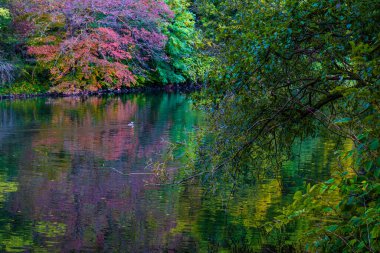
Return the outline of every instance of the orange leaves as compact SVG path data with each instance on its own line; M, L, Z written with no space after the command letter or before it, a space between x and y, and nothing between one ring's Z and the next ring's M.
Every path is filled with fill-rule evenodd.
M33 46L28 48L28 54L30 54L35 56L39 59L38 60L45 62L49 62L55 59L60 50L59 51L59 46L53 45L43 45L41 46Z

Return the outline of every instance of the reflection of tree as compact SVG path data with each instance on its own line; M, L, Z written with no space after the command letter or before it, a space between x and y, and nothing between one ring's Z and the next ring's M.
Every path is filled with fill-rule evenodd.
M256 185L240 183L233 195L229 191L230 187L227 183L220 189L221 195L205 195L203 190L194 186L186 186L176 196L176 204L177 214L176 225L169 233L169 242L176 245L175 248L181 248L183 241L187 242L186 247L195 247L194 251L217 252L225 250L235 252L261 252L266 250L276 252L288 252L293 251L310 226L315 220L307 218L282 230L279 235L265 233L265 225L268 221L272 221L282 209L287 204L292 202L293 193L301 189L313 179L325 180L333 173L340 170L336 160L332 159L333 155L330 151L334 148L335 142L328 138L321 137L304 140L301 144L301 149L295 144L292 155L293 159L285 164L281 174L278 178L273 175L265 175ZM334 203L338 196L330 193L330 198L325 200ZM352 142L343 144L349 149Z
M7 194L13 192L17 192L18 188L18 186L17 182L9 182L6 180L5 179L3 175L0 175L0 207L2 206L3 202L5 202Z
M176 226L170 231L170 243L175 245L180 248L184 246L182 241L185 242L186 247L195 247L194 252L219 252L225 250L236 250L232 252L240 252L244 250L248 252L257 252L261 250L262 241L260 237L260 228L270 215L272 206L279 202L281 197L281 191L280 186L277 180L267 180L256 187L251 187L240 191L238 195L227 200L220 196L205 196L203 190L198 187L190 186L186 186L180 193L178 197L177 208L178 216Z
M310 220L297 224L280 238L269 237L262 233L262 225L276 214L283 203L291 201L288 196L301 188L306 180L329 178L329 168L337 169L330 151L335 142L325 138L317 138L306 140L293 148L293 160L286 163L277 181L267 176L255 187L242 185L240 192L227 202L221 197L205 197L201 188L186 186L180 191L165 190L144 186L144 175L126 175L131 172L143 172L147 160L166 147L161 138L177 141L183 140L185 128L189 129L197 119L190 111L189 105L183 97L175 95L153 96L146 95L108 98L33 100L0 103L0 192L0 203L0 217L7 217L0 221L0 252L5 247L9 252L16 247L29 247L40 253L44 247L52 251L59 249L65 251L85 249L102 251L139 252L164 251L171 248L180 251L219 251L223 249L260 251L263 245L279 245L290 238L294 241L301 237ZM134 129L127 125L132 121L136 122ZM48 244L55 241L61 244Z
M18 213L36 222L31 229L39 235L34 247L41 246L53 249L61 248L65 251L94 248L106 250L128 251L135 252L160 248L164 240L163 235L173 226L175 217L169 203L162 203L159 198L154 198L159 191L155 190L148 191L144 183L147 178L143 175L127 175L131 172L143 172L146 164L146 160L165 147L164 139L172 139L179 142L183 128L190 128L195 122L194 114L189 112L189 105L184 97L177 95L152 96L148 95L110 98L91 98L84 100L73 98L46 100L37 107L32 103L28 106L20 105L6 105L5 108L14 115L12 134L17 136L16 140L24 144L17 159L17 166L12 169L18 171L17 181L19 185L18 191L12 195L7 208L13 213ZM13 144L10 138L6 137L0 151ZM24 115L23 111L34 112L35 118ZM56 246L47 245L48 241L63 242ZM136 122L134 128L127 125L132 121ZM23 117L30 118L23 122ZM129 243L125 243L126 237Z
M134 129L128 126L128 124L137 112L137 105L131 101L121 102L121 99L114 99L102 106L102 98L91 98L83 104L80 100L70 98L60 100L52 104L52 122L46 126L46 131L41 131L35 139L33 144L35 148L42 146L54 147L59 150L63 148L67 152L71 154L75 154L79 152L88 152L92 153L98 157L107 160L115 160L120 159L122 155L126 153L132 156L138 142L134 135ZM54 128L50 129L52 123Z

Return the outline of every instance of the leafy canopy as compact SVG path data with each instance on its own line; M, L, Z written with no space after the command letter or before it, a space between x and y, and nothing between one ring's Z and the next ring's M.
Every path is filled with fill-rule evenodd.
M285 225L313 209L316 216L326 215L322 211L326 206L318 196L318 189L327 194L336 191L340 197L339 203L331 202L328 207L335 210L331 215L335 221L331 224L317 224L322 228L314 230L314 235L304 239L310 250L359 251L379 251L378 229L380 208L379 201L379 110L380 42L379 3L371 1L347 1L317 0L297 1L293 0L271 1L200 1L196 5L208 41L212 46L206 51L217 60L200 102L210 111L210 126L205 130L211 140L206 144L202 144L194 168L194 173L213 185L217 182L228 183L235 187L245 180L256 180L262 175L273 174L279 176L283 161L288 160L292 144L327 129L336 138L351 139L355 146L348 153L354 157L355 163L346 165L340 175L334 175L334 180L324 184L318 184L304 196L300 192L295 197L296 202L281 218L278 227Z

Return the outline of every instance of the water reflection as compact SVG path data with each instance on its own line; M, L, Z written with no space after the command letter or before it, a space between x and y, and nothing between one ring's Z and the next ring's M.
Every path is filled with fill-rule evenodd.
M294 146L293 159L285 164L279 178L265 178L257 185L248 185L229 198L218 196L205 195L203 188L192 185L173 187L155 187L144 184L151 176L146 164L149 159L159 159L158 153L167 147L165 140L182 142L186 137L186 131L201 122L198 112L192 110L190 100L179 94L156 94L107 97L44 99L36 99L21 101L0 101L0 251L11 252L208 252L291 252L295 247L289 245L292 238L296 238L306 224L298 224L279 235L268 235L263 233L262 224L275 216L277 207L292 200L292 194L306 183L327 178L335 163L332 152L335 143L326 137L308 139Z
M261 178L259 183L255 185L249 184L239 186L234 195L226 194L221 189L222 195L204 195L202 188L191 186L185 186L180 189L177 202L177 223L175 228L171 230L171 239L177 238L186 239L194 252L304 252L304 246L300 242L311 223L307 218L292 224L281 231L275 231L270 234L266 233L264 225L267 221L271 221L278 215L283 206L292 202L293 194L304 187L308 183L312 183L328 179L330 175L338 166L333 152L338 144L330 139L330 136L322 136L311 138L295 144L292 151L293 159L285 163L278 178ZM351 148L352 143L346 142L347 149Z
M175 94L165 94L158 96L131 96L102 98L92 97L84 100L79 98L41 99L25 101L1 102L0 159L0 197L1 209L0 234L0 247L7 251L22 251L28 249L54 251L89 250L135 252L150 252L161 248L165 233L175 225L175 217L170 203L162 202L162 198L169 199L158 191L145 186L145 181L149 175L134 172L148 172L145 167L147 160L157 155L167 145L161 140L182 141L186 129L190 130L197 122L196 113L191 110L190 102L183 96ZM155 199L151 197L155 191L159 194ZM14 229L17 224L21 231Z

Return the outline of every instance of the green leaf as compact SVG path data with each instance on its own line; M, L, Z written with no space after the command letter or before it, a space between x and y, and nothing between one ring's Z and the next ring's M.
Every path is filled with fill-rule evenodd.
M374 139L376 140L372 141L369 147L371 151L372 150L373 151L378 149L379 147L379 139Z
M338 225L332 225L326 228L328 229L325 229L329 232L334 232L338 227Z
M380 225L375 226L373 229L372 228L370 235L371 233L371 238L374 239L379 238L380 236Z
M295 200L299 200L302 199L302 192L301 191L297 191L294 195L293 199Z
M366 138L368 135L369 134L359 134L357 137L358 140L362 140Z
M266 232L269 233L271 230L272 232L273 227L269 224L265 224L264 227Z
M340 118L342 119L338 119L333 122L336 124L341 124L350 122L352 119L350 118Z
M380 176L380 167L376 167L374 174L376 178L379 178Z
M365 164L365 169L368 173L369 172L373 165L373 161L367 161Z
M357 248L359 249L363 249L365 247L365 243L363 241L361 242L360 243Z
M320 190L320 194L323 194L328 188L328 186L324 184L323 184Z
M314 187L313 185L309 191L309 193L311 193L316 189L318 185L314 185Z
M349 245L353 246L357 241L356 239L353 239L349 241Z

